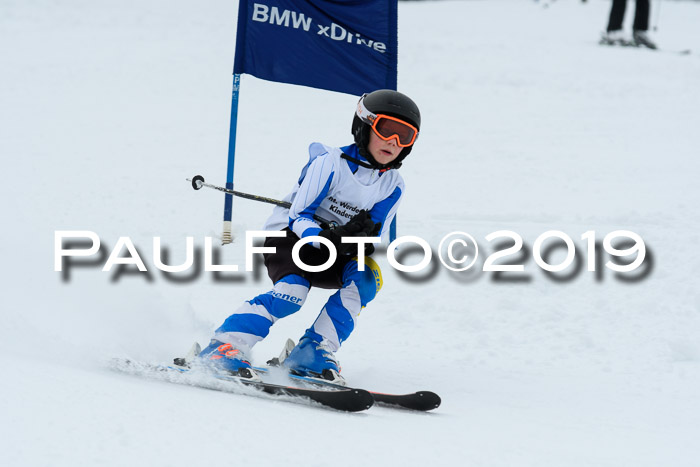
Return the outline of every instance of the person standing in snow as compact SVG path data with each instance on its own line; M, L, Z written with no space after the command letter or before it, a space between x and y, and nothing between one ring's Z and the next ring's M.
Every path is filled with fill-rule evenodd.
M631 45L647 47L651 49L657 49L656 45L649 37L647 32L648 28L650 12L650 0L636 0L635 15L633 26L633 32L631 40L625 38L623 31L623 23L627 2L627 0L613 0L606 33L602 38L601 43L609 45Z
M312 325L282 363L291 373L320 378L344 385L335 353L352 332L361 309L374 299L383 284L378 264L369 257L375 250L371 243L364 246L365 264L364 271L358 270L358 243L342 243L342 237L378 237L387 234L404 192L404 182L397 170L411 151L419 132L421 117L417 106L407 95L391 90L378 90L361 96L352 123L353 144L343 147L331 147L316 143L310 145L308 162L302 171L295 187L284 199L292 204L290 208L276 207L264 226L264 230L285 232L283 237L268 237L263 246L277 248L274 254L264 254L265 266L274 285L272 289L244 303L216 329L210 343L198 356L198 362L241 376L257 379L247 356L255 344L265 338L274 322L298 311L302 306L311 287L340 289L331 296ZM321 272L305 272L293 261L292 250L297 240L310 236L324 237L334 245L338 255L331 267ZM316 241L301 247L300 258L306 265L323 265L329 258L330 250ZM317 216L337 225L322 225L313 218Z

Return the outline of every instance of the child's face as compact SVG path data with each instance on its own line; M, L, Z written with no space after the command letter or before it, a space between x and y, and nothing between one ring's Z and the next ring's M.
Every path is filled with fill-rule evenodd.
M397 143L395 139L393 138L387 141L383 140L376 135L374 131L370 131L370 136L368 146L368 150L378 163L383 164L387 164L395 160L399 155L402 149Z

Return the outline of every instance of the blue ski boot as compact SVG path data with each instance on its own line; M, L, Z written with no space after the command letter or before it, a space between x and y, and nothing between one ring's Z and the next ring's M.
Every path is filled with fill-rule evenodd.
M260 380L259 376L254 372L250 363L246 358L242 351L227 343L223 343L212 338L209 345L199 353L198 358L199 362L234 375L253 380Z
M337 384L346 385L344 378L340 374L340 366L326 340L316 333L309 329L300 340L298 344L294 347L286 358L281 362L283 366L287 367L291 373L302 376L321 379Z

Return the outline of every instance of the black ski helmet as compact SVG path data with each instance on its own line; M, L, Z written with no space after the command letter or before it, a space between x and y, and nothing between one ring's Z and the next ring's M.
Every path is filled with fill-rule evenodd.
M359 149L360 154L366 158L375 168L384 169L399 168L404 160L412 150L412 146L403 148L398 157L389 164L379 164L369 152L367 148L369 141L371 126L370 122L359 118L362 106L374 114L383 114L398 118L413 125L420 131L421 118L418 106L407 96L395 90L382 89L363 95L360 100L352 122L352 132L355 142Z

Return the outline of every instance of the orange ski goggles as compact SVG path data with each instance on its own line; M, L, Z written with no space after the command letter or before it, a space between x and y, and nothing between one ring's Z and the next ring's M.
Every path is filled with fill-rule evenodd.
M399 147L408 147L413 145L419 133L418 129L409 123L398 118L383 114L374 114L365 107L363 101L365 96L363 95L358 104L357 115L364 122L370 124L373 131L381 140L388 141L394 138Z

